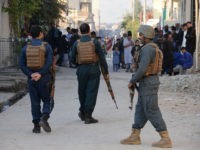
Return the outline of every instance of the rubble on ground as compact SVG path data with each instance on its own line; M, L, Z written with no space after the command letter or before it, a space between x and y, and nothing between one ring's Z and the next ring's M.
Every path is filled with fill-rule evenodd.
M185 93L190 94L196 97L200 97L200 75L199 73L197 74L189 74L183 75L169 76L165 75L161 77L160 78L160 83L161 81L160 88L162 90L176 92L187 92Z

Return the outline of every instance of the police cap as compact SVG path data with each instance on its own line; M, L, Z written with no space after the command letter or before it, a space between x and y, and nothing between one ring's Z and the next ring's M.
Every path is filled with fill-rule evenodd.
M153 27L152 27L148 25L141 25L138 30L138 32L142 33L144 36L145 37L150 39L154 39L152 38L156 35L155 34Z

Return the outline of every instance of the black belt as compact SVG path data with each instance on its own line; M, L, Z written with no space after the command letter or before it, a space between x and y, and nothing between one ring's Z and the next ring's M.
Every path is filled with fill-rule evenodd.
M97 63L89 63L87 64L78 64L81 65L89 65L94 66L99 64Z

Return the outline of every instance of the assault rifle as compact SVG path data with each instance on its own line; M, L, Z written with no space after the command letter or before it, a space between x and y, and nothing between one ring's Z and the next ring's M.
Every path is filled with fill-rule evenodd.
M114 93L112 89L110 81L106 76L108 74L106 74L104 69L101 65L101 71L107 86L109 92L111 96L113 101L114 101L116 108L117 110L118 108L115 98Z
M133 105L133 100L135 93L135 87L138 92L138 87L136 83L133 85L132 86L129 90L130 94L129 92L130 100L131 106L130 104L129 109L131 109L132 111Z
M50 91L50 101L51 113L54 107L54 100L55 86L55 69L56 59L54 56L53 61L53 63L50 70L51 74L51 82L50 86L51 84Z

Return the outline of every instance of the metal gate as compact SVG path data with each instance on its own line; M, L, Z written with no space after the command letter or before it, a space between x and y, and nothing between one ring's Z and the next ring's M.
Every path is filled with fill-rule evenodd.
M0 38L0 68L8 67L13 66L18 66L19 56L19 50L20 46L18 41L17 43L14 39L8 38Z

